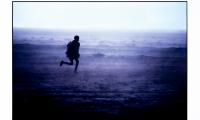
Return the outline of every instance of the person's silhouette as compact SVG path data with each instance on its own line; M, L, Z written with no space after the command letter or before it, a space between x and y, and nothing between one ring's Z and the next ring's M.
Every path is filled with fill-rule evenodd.
M64 65L62 64L73 65L73 60L77 61L76 62L76 63L75 67L74 72L77 72L77 70L79 63L79 56L80 58L79 49L80 45L79 41L79 37L77 34L75 37L74 35L74 40L69 42L67 45L67 49L66 54L70 61L71 62L65 62L62 60L61 59L60 66Z

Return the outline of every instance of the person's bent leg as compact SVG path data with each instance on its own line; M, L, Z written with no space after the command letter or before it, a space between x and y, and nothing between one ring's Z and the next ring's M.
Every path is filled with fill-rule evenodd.
M66 62L62 60L60 63L60 66L62 66L62 64L73 65L73 58L69 58L70 62Z
M73 58L69 58L70 62L64 62L64 63L69 65L73 65Z

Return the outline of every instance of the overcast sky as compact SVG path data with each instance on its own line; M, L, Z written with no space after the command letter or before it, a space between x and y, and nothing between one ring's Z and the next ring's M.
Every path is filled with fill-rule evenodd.
M60 29L94 30L186 30L186 2L110 2L112 3L104 2L13 2L13 26L20 28L37 28Z

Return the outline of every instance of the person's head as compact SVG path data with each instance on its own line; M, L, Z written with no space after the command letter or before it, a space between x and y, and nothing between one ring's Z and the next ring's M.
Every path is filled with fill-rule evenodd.
M77 35L75 35L74 38L75 41L79 41L79 36Z

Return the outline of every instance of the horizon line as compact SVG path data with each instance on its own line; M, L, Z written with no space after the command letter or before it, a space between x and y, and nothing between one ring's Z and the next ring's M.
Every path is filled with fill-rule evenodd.
M47 30L52 31L56 30L61 31L114 31L112 32L117 31L128 31L139 32L158 31L163 32L178 31L187 32L187 29L145 29L147 30L143 29L75 29L59 28L39 28L33 27L35 28L31 27L13 27L15 26L11 27L14 29L12 30L17 29L28 29L32 30L30 29L35 30Z

